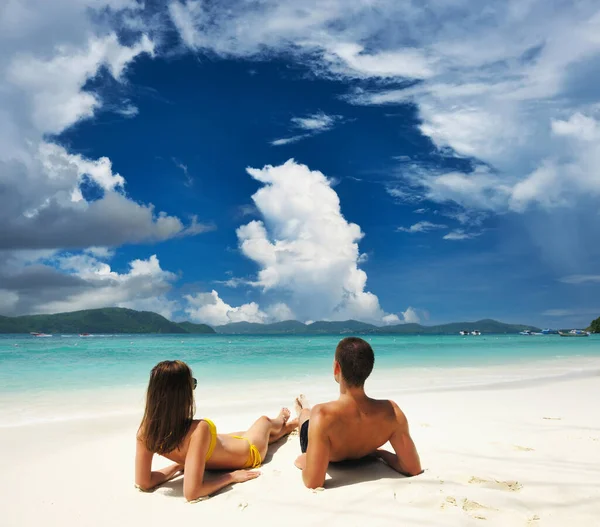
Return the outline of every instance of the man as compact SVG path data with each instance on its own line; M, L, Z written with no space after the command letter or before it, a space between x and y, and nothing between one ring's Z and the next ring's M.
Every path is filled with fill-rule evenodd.
M335 379L340 386L340 396L338 400L316 405L311 410L302 394L296 400L296 408L299 413L300 439L302 453L295 463L301 470L305 486L312 489L324 486L328 463L361 458L371 454L379 458L396 471L409 477L422 473L419 456L410 434L406 417L394 401L372 399L365 394L364 384L373 369L374 354L370 344L360 338L350 337L340 341L336 349L333 370ZM379 448L389 441L395 453Z

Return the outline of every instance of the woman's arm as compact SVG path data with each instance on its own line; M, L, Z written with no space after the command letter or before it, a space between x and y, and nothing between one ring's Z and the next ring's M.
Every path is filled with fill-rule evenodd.
M142 441L138 439L136 446L135 479L135 484L140 490L149 491L171 479L183 470L183 466L179 464L174 464L156 471L151 471L153 453L147 450Z
M200 421L196 429L192 434L185 462L184 491L184 496L187 501L193 501L199 498L208 496L233 483L243 482L258 477L261 473L254 471L240 470L227 474L222 475L208 482L204 482L204 477L206 457L211 438L208 424L204 421Z

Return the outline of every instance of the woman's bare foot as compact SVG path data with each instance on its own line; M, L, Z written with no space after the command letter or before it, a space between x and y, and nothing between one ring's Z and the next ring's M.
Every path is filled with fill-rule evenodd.
M270 434L269 443L276 441L284 436L289 434L298 427L298 419L296 418L290 420L291 413L289 409L285 408L282 408L277 418L273 420L273 424L277 423L281 423L281 427L278 429L272 430Z
M277 418L277 420L281 419L283 423L283 425L285 425L289 419L291 415L291 413L289 409L284 407L285 408L282 408Z

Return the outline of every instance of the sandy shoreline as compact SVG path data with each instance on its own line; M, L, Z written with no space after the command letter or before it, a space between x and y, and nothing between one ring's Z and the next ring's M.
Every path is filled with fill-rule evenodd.
M182 496L182 481L178 479L147 495L133 488L134 435L139 415L126 414L97 418L3 428L0 437L2 524L8 526L63 525L157 525L175 521L234 523L269 525L479 525L595 525L600 515L600 417L593 402L600 399L599 360L594 369L589 361L572 377L549 376L543 381L527 381L417 393L405 393L399 380L395 390L389 385L371 383L371 393L387 389L408 414L412 432L426 471L416 478L402 478L379 462L331 467L324 492L306 491L292 462L299 453L298 437L291 437L277 445L262 468L258 479L231 487L204 502L187 505ZM230 398L201 407L196 415L212 417L222 432L240 429L262 413L275 413L281 405L290 405L288 393L275 394L254 411ZM308 393L314 403L335 392L335 386L327 386L315 394Z

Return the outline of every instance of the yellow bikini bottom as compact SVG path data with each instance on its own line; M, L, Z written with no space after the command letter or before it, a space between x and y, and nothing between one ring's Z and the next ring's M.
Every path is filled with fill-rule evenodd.
M251 468L257 468L263 463L259 452L257 448L248 438L241 436L231 436L234 438L244 440L248 442L250 450L248 459L243 467L244 469ZM211 436L209 447L205 458L207 462L213 454L217 441L217 431L216 426L212 420L204 418L204 421L208 424Z
M243 467L244 469L253 468L257 468L261 466L262 460L259 452L257 448L248 438L241 436L231 436L234 438L244 440L248 442L250 449L249 455L248 459L246 463Z

